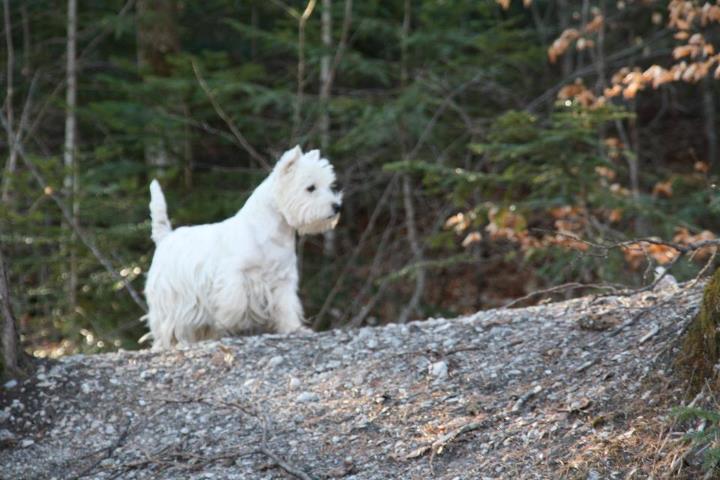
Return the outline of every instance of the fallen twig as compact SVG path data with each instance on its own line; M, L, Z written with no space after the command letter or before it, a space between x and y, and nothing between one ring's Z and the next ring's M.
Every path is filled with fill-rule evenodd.
M578 373L582 372L592 366L596 363L596 362L595 358L584 363L575 369L576 373Z
M660 326L657 324L655 324L652 329L641 338L640 337L639 344L641 345L645 343L646 342L660 331Z
M458 428L442 436L433 442L422 446L405 455L404 459L412 459L420 457L429 451L432 451L432 457L437 454L441 454L447 446L459 436L465 433L480 429L486 424L485 419L482 421L472 422L465 424Z
M76 475L70 478L77 479L82 478L91 474L96 467L104 460L110 458L113 454L127 439L131 425L131 420L128 419L127 423L116 440L109 446L97 452L105 451L104 455L100 456L97 460L89 465Z
M288 473L303 480L313 480L313 478L304 471L288 462L267 447L267 420L265 420L263 428L263 442L259 449L264 454L271 459L280 467Z
M141 468L150 465L166 465L175 466L178 464L171 460L194 460L198 462L191 467L194 469L198 469L215 462L223 460L234 460L240 457L263 453L259 449L247 450L242 450L239 448L231 448L224 452L210 456L201 455L190 452L177 450L177 445L172 444L165 446L150 454L146 454L144 459L128 462L120 465L119 471L109 478L117 478L123 474L130 470Z
M542 386L538 385L531 390L527 392L520 397L518 399L515 403L511 409L511 412L516 412L520 410L529 399L542 391Z
M615 287L610 285L594 284L584 284L576 282L571 282L532 292L522 297L513 300L505 304L500 308L511 308L518 304L531 299L539 295L583 288L607 289L609 290L616 291Z
M183 398L179 399L171 398L157 398L157 400L172 403L204 403L211 406L224 406L239 410L244 414L256 420L262 426L262 437L261 444L256 451L250 452L242 452L237 454L237 456L254 453L262 453L273 461L278 466L293 476L302 480L315 480L311 476L298 467L292 464L270 449L268 442L268 438L271 424L270 417L266 414L261 415L257 412L246 406L236 402L228 401L213 400L204 398ZM230 454L224 454L224 459ZM216 459L214 456L210 458Z

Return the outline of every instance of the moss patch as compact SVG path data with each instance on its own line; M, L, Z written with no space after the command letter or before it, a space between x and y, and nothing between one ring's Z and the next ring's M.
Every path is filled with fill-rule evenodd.
M720 350L720 335L718 331L720 324L720 269L716 270L704 291L701 310L691 323L682 344L681 352L677 360L677 364L686 374L694 390L699 389L704 383L706 379L713 378L715 374L714 367L718 362L718 354Z

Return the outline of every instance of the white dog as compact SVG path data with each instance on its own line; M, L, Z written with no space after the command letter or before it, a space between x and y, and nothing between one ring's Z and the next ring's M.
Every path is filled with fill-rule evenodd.
M150 184L151 200L152 238L157 246L148 275L145 291L149 306L148 321L154 349L158 350L241 332L271 329L283 333L302 329L302 307L298 295L298 275L295 246L297 234L316 234L332 229L338 223L342 196L335 188L335 176L332 165L315 149L304 154L298 145L283 154L271 173L256 189L236 215L219 223L171 229L165 200L157 180Z

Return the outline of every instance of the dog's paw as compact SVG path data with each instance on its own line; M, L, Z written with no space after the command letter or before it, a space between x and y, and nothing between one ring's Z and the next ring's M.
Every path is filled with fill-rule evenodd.
M293 332L294 334L301 335L309 335L315 333L311 328L305 326L301 326Z

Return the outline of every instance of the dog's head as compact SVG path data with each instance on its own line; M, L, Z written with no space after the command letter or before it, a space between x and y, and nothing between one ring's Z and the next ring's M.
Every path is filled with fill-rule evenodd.
M298 145L283 154L273 170L275 195L279 209L290 226L297 230L302 235L322 233L335 227L339 219L342 200L342 193L337 190L334 169L327 159L321 158L319 150L312 150L304 154Z

